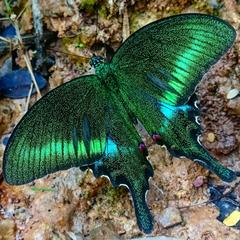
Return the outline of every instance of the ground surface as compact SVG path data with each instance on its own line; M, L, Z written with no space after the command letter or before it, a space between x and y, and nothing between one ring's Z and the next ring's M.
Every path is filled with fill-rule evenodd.
M137 226L134 212L128 192L124 187L114 189L105 178L95 179L90 171L82 172L78 169L71 169L56 173L24 186L16 187L7 185L3 180L0 185L0 238L5 240L18 239L128 239L142 235ZM49 54L53 52L56 58L56 64L50 69L49 90L81 74L89 71L89 66L86 59L77 57L72 54L89 57L93 51L89 48L101 48L95 43L103 42L115 49L119 46L124 38L140 27L156 19L183 12L199 12L217 15L228 21L238 30L240 22L239 7L234 0L219 1L190 1L186 0L142 1L101 1L98 8L93 7L94 1L66 1L62 0L54 1L40 0L44 25L50 30L58 32L58 38L50 48L58 49L58 52L49 50ZM183 240L239 240L239 231L226 226L217 220L218 210L211 204L204 204L208 199L207 182L223 184L220 180L198 165L187 159L172 158L165 148L153 144L147 139L149 147L149 158L155 170L154 176L150 183L150 190L147 197L149 205L155 220L155 227L151 236L170 236ZM228 101L227 94L233 88L240 89L239 38L237 37L234 47L218 62L204 78L197 89L202 111L201 123L203 128L202 138L204 144L209 151L226 166L236 170L240 170L239 148L240 138L240 96ZM0 101L0 138L6 136L23 115L26 103L26 99L18 100L11 100L3 97ZM33 26L32 21L31 6L25 1L21 1L22 6L27 3L25 12L20 16L20 29L22 34L31 32ZM161 220L164 213L169 208L175 210L168 215L176 220L176 225L165 228ZM3 143L0 147L0 163L4 148ZM31 99L31 104L37 100L35 95ZM5 5L0 0L0 10ZM204 203L190 208L186 206L199 204ZM19 55L18 62L23 64ZM200 188L195 186L200 181Z

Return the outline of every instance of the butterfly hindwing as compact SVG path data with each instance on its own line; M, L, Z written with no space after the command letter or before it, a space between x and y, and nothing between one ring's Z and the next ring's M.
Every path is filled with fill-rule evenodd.
M130 36L118 50L114 56L111 63L111 68L113 72L119 80L122 96L129 104L129 108L150 134L160 134L161 140L159 143L167 146L170 152L175 156L185 156L203 165L215 173L225 181L233 181L236 177L234 172L224 167L207 152L197 139L200 133L200 127L196 122L195 118L198 114L193 106L188 105L188 101L202 77L215 62L231 47L236 35L235 30L227 23L215 17L201 14L185 14L183 15L174 16L154 22L142 28Z
M97 161L94 167L93 171L97 177L103 175L107 175L110 179L113 186L126 185L130 191L132 197L138 224L139 228L146 233L150 233L153 228L153 219L149 209L146 202L146 193L149 188L148 179L153 176L153 170L150 164L142 153L138 149L135 145L130 145L126 146L122 145L118 145L115 141L109 138L107 148L108 146L109 150L104 159Z
M199 138L200 132L200 127L196 121L196 115L199 112L194 107L190 105L174 106L163 103L159 103L158 106L162 114L162 118L161 127L157 130L163 140L158 143L165 144L170 152L175 156L179 157L184 156L195 161L196 162L210 170L220 177L223 181L229 182L233 181L236 177L235 172L229 169L224 167L221 163L212 157L200 142Z
M93 166L93 171L96 176L107 175L110 179L114 187L122 184L127 186L130 191L132 196L139 228L146 233L150 233L153 228L153 219L151 215L145 199L146 192L149 188L148 179L153 176L153 169L143 153L139 152L138 146L141 140L134 126L131 121L131 117L124 106L119 95L111 94L111 103L109 112L111 121L108 124L108 133L105 155L105 157L97 161Z
M5 151L3 166L5 179L8 183L15 184L23 184L43 176L49 173L75 166L79 166L92 164L104 153L106 141L105 114L106 103L104 98L106 97L97 80L96 76L92 75L78 78L59 87L50 92L34 105L23 118L14 130Z

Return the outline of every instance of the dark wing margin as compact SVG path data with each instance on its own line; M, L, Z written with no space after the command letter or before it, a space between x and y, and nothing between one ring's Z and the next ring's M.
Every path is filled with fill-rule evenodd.
M47 94L34 105L26 114L14 130L5 149L3 160L3 170L4 178L8 183L18 185L27 183L56 171L70 168L93 164L104 153L106 141L105 114L106 103L105 96L97 78L93 75L78 78L60 86Z
M203 76L213 64L217 62L220 58L232 45L236 37L236 33L233 27L226 22L216 17L202 14L182 14L156 21L142 28L134 33L123 43L114 56L111 62L111 67L113 72L119 80L120 86L128 86L133 89L139 88L160 101L172 105L182 105L186 103L189 97L194 91L196 86Z

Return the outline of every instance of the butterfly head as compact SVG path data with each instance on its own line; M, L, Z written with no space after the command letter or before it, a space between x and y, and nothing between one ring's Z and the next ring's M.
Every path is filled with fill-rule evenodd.
M90 65L96 69L98 66L105 63L105 59L103 57L94 55L91 59L90 61Z

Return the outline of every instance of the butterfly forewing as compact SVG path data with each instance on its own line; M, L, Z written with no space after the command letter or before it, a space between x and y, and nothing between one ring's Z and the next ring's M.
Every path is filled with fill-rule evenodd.
M49 173L75 166L80 166L94 163L104 153L106 142L105 113L106 102L105 99L106 95L100 87L99 82L94 75L82 77L74 80L62 86L57 88L49 93L33 106L16 127L9 141L4 156L4 171L6 182L14 184L21 184L26 183L43 176ZM88 126L83 122L88 121ZM88 133L86 138L86 130Z
M130 36L118 50L114 56L111 63L111 67L118 78L121 85L129 85L133 88L140 88L160 101L173 105L181 105L187 102L188 98L194 91L197 84L212 65L227 51L234 41L236 34L234 29L227 23L215 17L201 14L183 14L154 22L142 28Z

